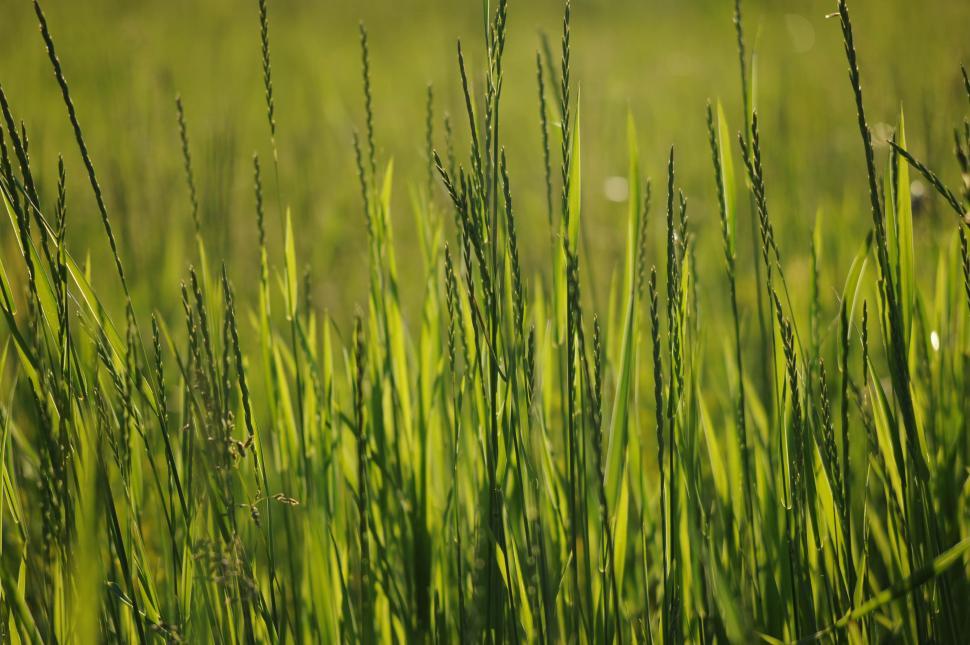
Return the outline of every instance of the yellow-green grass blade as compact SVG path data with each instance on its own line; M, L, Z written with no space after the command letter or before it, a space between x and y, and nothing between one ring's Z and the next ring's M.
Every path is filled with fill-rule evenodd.
M629 161L628 183L630 188L628 214L626 263L623 283L626 306L622 334L622 343L618 361L619 371L608 437L605 470L607 500L611 506L616 503L622 472L623 455L626 450L630 411L631 390L635 374L636 340L638 303L637 292L637 274L640 231L640 201L639 156L635 126L632 115L628 113L627 134Z
M296 263L295 243L294 239L291 212L287 207L285 218L285 289L287 309L287 320L295 320L298 300L298 287Z
M914 274L913 220L909 164L900 158L898 165L895 190L896 199L895 210L896 221L895 222L897 250L895 254L897 263L897 270L905 337L909 340L912 327L912 319L915 295ZM897 137L899 146L906 150L905 118L901 109Z

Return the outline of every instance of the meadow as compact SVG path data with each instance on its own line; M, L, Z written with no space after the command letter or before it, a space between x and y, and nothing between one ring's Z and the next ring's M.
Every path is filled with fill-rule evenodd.
M0 231L0 629L4 642L713 642L960 643L970 631L970 151L969 6L953 2L644 2L322 3L314 5L277 0L147 3L7 1L0 26L0 193L7 222Z

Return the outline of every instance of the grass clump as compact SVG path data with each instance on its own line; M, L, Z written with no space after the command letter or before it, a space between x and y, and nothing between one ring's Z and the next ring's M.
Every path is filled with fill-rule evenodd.
M207 186L196 180L184 104L176 98L176 122L196 251L180 285L155 283L157 305L145 311L134 304L106 204L44 13L36 0L35 11L122 288L124 316L112 310L111 288L66 236L81 214L68 197L67 164L59 157L53 198L7 95L0 89L0 190L15 244L0 257L3 316L0 415L0 626L11 642L181 641L410 642L958 642L970 627L967 506L970 279L967 238L970 188L954 189L908 150L903 115L882 160L867 121L856 40L845 0L837 5L865 167L868 198L871 224L844 281L823 253L834 219L816 220L808 299L792 276L780 195L767 197L769 171L738 1L733 4L744 120L735 139L722 103L706 104L707 151L668 148L664 220L650 228L651 183L644 175L633 115L627 122L628 194L624 247L605 309L591 268L604 260L585 251L581 101L573 75L572 7L564 6L558 66L544 36L536 57L542 178L534 187L514 173L507 150L519 144L502 121L512 11L505 0L485 14L482 52L457 44L457 82L467 121L464 145L444 114L445 150L435 149L436 90L424 91L423 162L410 186L417 245L406 257L424 272L417 319L405 315L394 233L394 166L378 148L368 30L359 25L365 134L352 136L365 233L368 283L350 329L311 303L310 276L297 274L299 223L285 197L273 90L267 1L258 0L259 50L277 194L265 192L260 158L251 158L259 269L210 262L200 208ZM918 274L910 167L933 187L952 211L933 277ZM547 214L548 268L528 265L520 195L534 192ZM717 227L688 201L679 159L696 154L710 160L707 193ZM697 251L703 236L719 237L724 273L708 275ZM970 137L966 124L955 131L957 165L966 176ZM266 211L276 201L282 249L267 234ZM708 308L707 284L726 290L723 308ZM733 171L740 151L748 197L746 209ZM818 284L831 273L845 286L830 299ZM258 275L252 303L233 287Z

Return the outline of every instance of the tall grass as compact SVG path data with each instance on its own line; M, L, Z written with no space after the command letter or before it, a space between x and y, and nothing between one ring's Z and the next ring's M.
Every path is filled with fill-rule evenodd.
M573 9L565 2L558 65L545 37L535 58L543 184L532 187L516 174L505 148L520 145L502 127L506 45L515 16L505 0L485 12L483 52L458 43L454 85L464 103L465 134L444 114L445 149L437 150L435 91L425 90L424 164L410 186L418 244L407 257L424 269L419 319L406 318L401 301L392 193L400 182L378 146L376 122L383 109L372 80L386 65L372 60L366 27L360 24L364 135L353 135L370 282L349 329L314 307L296 269L299 222L285 200L272 79L267 1L257 0L259 39L252 59L262 72L276 190L265 192L260 157L253 155L254 222L258 243L258 300L237 302L233 283L256 273L208 258L185 106L176 98L177 147L182 155L190 219L197 248L181 284L157 284L154 311L135 308L102 191L44 12L33 5L124 294L124 316L112 311L106 283L65 234L78 218L59 157L53 197L7 95L0 88L0 192L16 245L0 259L3 318L0 415L0 629L11 642L626 642L959 642L970 628L967 509L970 276L967 241L970 188L955 190L908 150L903 115L882 160L866 118L859 47L845 0L837 4L867 183L863 186L872 226L844 277L822 248L836 219L816 220L807 314L801 285L786 277L784 195L772 193L753 80L743 36L740 1L733 4L744 116L735 138L721 102L707 104L708 152L671 147L666 162L664 218L650 228L651 183L644 175L634 118L628 117L628 201L625 246L606 310L597 310L590 254L580 254L583 209L581 99L573 73ZM677 158L694 154L710 158L724 274L704 275L696 258L698 237L717 234L678 184ZM910 166L958 216L936 261L916 257ZM549 266L534 272L523 261L519 194L537 192L549 225ZM724 310L702 308L700 281L725 289ZM955 128L957 167L967 174L970 128ZM266 211L275 205L280 215L281 249L266 235ZM831 298L819 285L823 278L845 285ZM737 221L750 215L750 240ZM734 176L739 152L746 181ZM150 324L150 347L138 324Z

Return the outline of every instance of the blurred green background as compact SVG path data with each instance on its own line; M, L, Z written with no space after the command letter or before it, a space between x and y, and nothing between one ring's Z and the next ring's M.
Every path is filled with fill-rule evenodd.
M444 148L442 115L451 113L459 156L467 149L468 134L456 64L455 41L461 37L477 89L482 90L482 2L432 1L269 0L270 32L281 182L276 188L263 97L256 0L48 1L43 3L107 200L137 303L166 311L178 304L178 280L194 257L188 194L184 183L173 97L183 95L210 259L226 259L241 290L254 293L258 268L251 161L254 151L263 159L271 252L280 254L277 195L292 209L301 259L312 272L313 301L343 320L366 299L366 235L351 145L352 132L364 124L357 22L363 20L370 32L377 140L381 159L395 159L394 227L402 263L403 300L413 304L423 290L408 191L425 183L424 118L426 85L435 87L435 146ZM702 293L721 294L721 257L705 121L706 100L721 98L733 129L742 125L731 0L575 0L573 8L573 77L581 94L584 231L597 304L622 253L626 205L607 194L608 177L626 175L625 114L630 109L637 121L644 171L655 178L653 230L659 231L666 152L671 143L678 147L678 178L690 200L690 217L699 248ZM832 296L870 223L861 151L837 19L825 18L837 8L834 0L746 1L744 15L749 51L757 52L757 104L762 122L768 197L792 281L804 279L815 213L838 225L828 225L823 281ZM954 182L950 130L965 111L959 68L970 59L970 2L858 0L851 3L869 116L879 144L905 108L911 150ZM29 1L2 0L0 23L0 80L30 134L31 158L43 192L51 194L56 184L56 154L63 151L68 165L71 245L77 256L90 249L96 284L113 280L103 233ZM550 0L511 1L503 118L526 271L546 271L548 245L534 56L545 31L557 55L563 4ZM929 250L952 228L931 197L917 214L916 243ZM931 273L936 261L927 256L917 273ZM443 193L435 185L443 216L450 219Z

